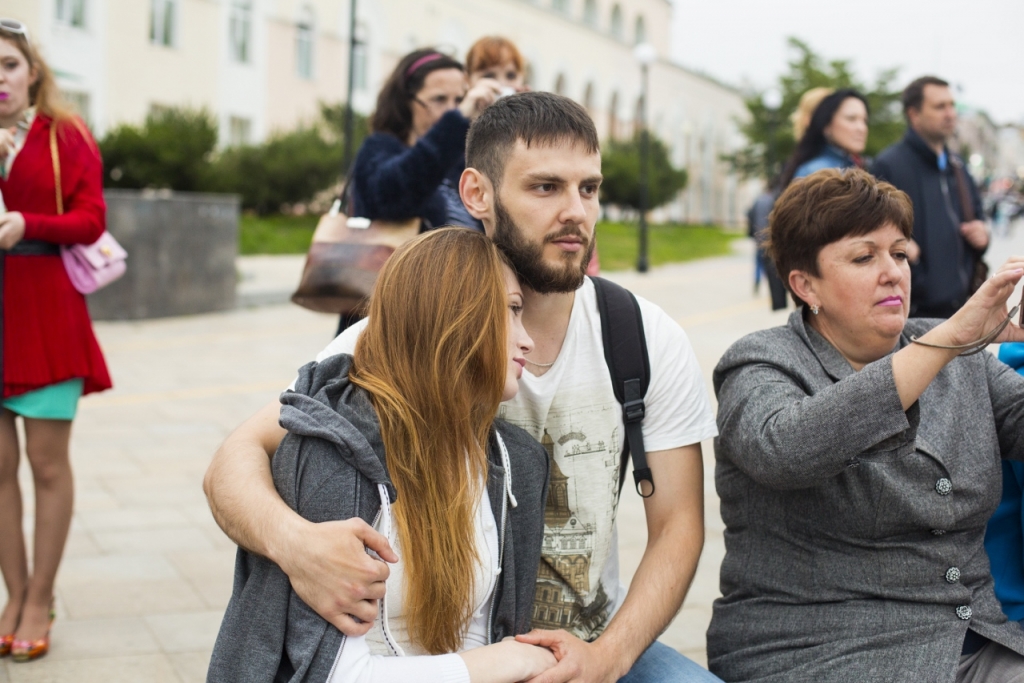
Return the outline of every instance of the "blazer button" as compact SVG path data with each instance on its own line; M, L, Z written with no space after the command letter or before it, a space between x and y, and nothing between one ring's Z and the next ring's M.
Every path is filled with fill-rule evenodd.
M972 618L973 612L970 606L963 605L956 608L956 616L962 620L969 620Z
M945 574L945 579L948 583L952 584L956 583L960 580L961 576L961 571L956 567L950 567Z
M938 494L942 496L948 495L952 490L952 485L951 481L947 478L943 477L938 480L935 485L935 489Z

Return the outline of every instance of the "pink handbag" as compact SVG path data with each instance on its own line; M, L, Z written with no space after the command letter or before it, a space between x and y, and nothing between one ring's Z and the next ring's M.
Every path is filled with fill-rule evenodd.
M126 271L127 253L109 232L105 230L99 239L92 244L63 246L60 248L62 260L70 280L75 289L86 296L122 277ZM63 214L63 203L60 168L55 125L51 124L50 133L50 147L54 171L57 207L58 215Z

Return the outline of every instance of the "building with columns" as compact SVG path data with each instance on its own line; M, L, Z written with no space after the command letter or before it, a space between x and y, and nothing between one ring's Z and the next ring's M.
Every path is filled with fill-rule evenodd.
M153 108L185 105L207 108L218 118L221 145L255 142L317 116L318 102L342 102L347 88L350 0L5 0L3 14L24 20L57 73L61 86L99 136L121 122L139 123ZM357 48L353 105L365 114L373 109L377 90L400 57L415 47L433 45L462 59L477 37L496 33L514 40L529 62L529 82L534 89L555 91L578 100L591 112L602 138L630 136L636 128L641 94L640 68L632 49L640 41L652 44L659 58L650 66L649 126L671 147L674 164L689 169L689 186L662 213L666 219L739 224L756 188L732 175L721 157L743 143L736 122L746 115L740 92L669 60L672 4L665 0L357 0Z

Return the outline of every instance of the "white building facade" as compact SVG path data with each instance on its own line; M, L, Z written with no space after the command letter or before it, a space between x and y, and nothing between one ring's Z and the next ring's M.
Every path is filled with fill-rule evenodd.
M276 131L286 130L316 117L319 102L343 102L347 82L350 0L4 0L2 14L24 20L57 74L61 86L99 136L120 122L139 123L153 108L184 105L207 108L217 117L222 145L257 142ZM415 48L432 45L462 59L476 38L497 33L513 40L527 57L532 88L559 92L580 101L592 114L602 137L628 137L635 129L641 90L640 67L632 53L636 42L652 43L659 58L650 68L649 126L672 148L673 163L689 170L690 183L678 200L661 211L666 219L739 224L755 188L732 175L722 157L743 143L737 124L746 114L739 91L669 61L672 4L665 0L357 0L357 39L354 106L364 114L373 110L377 90L402 55Z

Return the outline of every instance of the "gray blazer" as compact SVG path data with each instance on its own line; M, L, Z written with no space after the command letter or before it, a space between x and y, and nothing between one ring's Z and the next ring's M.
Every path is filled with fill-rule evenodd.
M785 326L757 332L736 342L719 362L712 380L719 400L716 481L725 526L726 555L721 568L722 598L716 601L708 636L709 669L727 682L953 682L967 628L1024 655L1024 632L1016 622L1008 622L998 603L983 542L985 526L1001 498L1001 457L1024 460L1024 379L987 352L954 360L937 376L916 404L904 413L895 386L890 355L855 372L835 348L806 324L797 310ZM908 320L899 349L935 325L937 321Z

